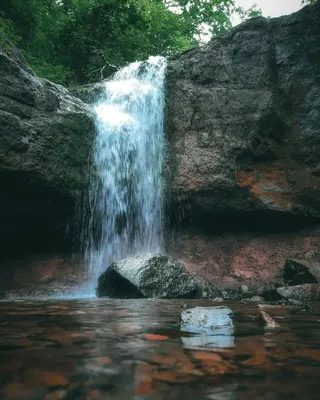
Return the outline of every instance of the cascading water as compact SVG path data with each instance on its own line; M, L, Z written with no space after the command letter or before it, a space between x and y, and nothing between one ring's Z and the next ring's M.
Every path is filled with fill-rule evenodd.
M165 59L161 57L151 57L145 62L134 63L117 72L111 81L105 84L105 96L96 104L96 138L94 152L95 176L92 180L90 190L90 220L88 230L87 257L88 273L94 283L110 263L127 256L147 251L160 251L162 247L163 223L162 180L163 140L163 124Z

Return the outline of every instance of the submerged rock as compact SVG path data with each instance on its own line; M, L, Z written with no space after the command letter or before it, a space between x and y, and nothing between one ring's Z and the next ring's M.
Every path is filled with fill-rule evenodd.
M232 320L230 316L232 315L232 310L226 307L220 306L215 307L197 307L183 311L181 314L181 318L180 325L182 331L193 333L197 333L211 335L229 333L229 328L233 326Z
M198 290L198 284L195 278L186 270L185 266L176 260L169 256L161 254L146 253L135 257L130 257L113 263L108 268L100 277L98 281L97 293L98 297L127 298L141 298L145 297L152 298L193 298L197 296Z
M279 295L287 299L291 299L303 302L310 301L319 301L320 299L320 284L303 284L305 285L300 285L285 287L277 288L276 290Z
M264 301L264 298L261 296L255 295L257 296L253 296L246 300L252 302L257 302L259 303Z

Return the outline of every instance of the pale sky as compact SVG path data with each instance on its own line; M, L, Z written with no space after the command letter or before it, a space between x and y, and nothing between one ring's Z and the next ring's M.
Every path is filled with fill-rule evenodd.
M283 15L289 14L298 10L301 8L301 0L235 0L236 4L245 8L248 8L255 3L257 7L262 9L263 16L268 17L266 16L277 17Z
M298 10L302 7L301 0L235 0L236 4L244 8L250 8L254 4L256 4L258 8L262 9L262 15L266 17L270 16L271 17L276 17L289 14ZM239 23L236 20L235 23Z

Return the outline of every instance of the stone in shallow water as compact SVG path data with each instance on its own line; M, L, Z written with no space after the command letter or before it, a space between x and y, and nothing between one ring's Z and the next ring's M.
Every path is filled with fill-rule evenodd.
M145 297L154 298L191 298L196 297L198 290L198 284L194 277L188 272L183 264L167 255L150 253L146 253L135 257L129 257L114 263L99 277L97 292L98 297L129 298L141 298Z
M248 299L247 300L247 301L254 302L264 302L264 298L260 296L256 295L256 296L251 297Z
M232 310L226 307L220 306L215 307L197 307L183 311L181 314L181 320L180 324L181 330L186 332L203 334L210 335L218 335L220 334L225 335L225 334L229 335L230 333L229 327L233 327L233 322L231 318Z

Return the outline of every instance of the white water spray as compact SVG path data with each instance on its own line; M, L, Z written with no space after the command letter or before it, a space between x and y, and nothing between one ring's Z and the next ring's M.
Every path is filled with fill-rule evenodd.
M95 176L91 183L90 192L90 220L88 229L87 258L88 274L95 284L99 275L114 261L127 256L147 251L161 251L163 236L162 168L163 154L163 124L165 59L161 57L151 57L148 61L134 63L117 72L111 81L107 82L105 88L106 92L104 97L96 106L96 137L94 155Z

